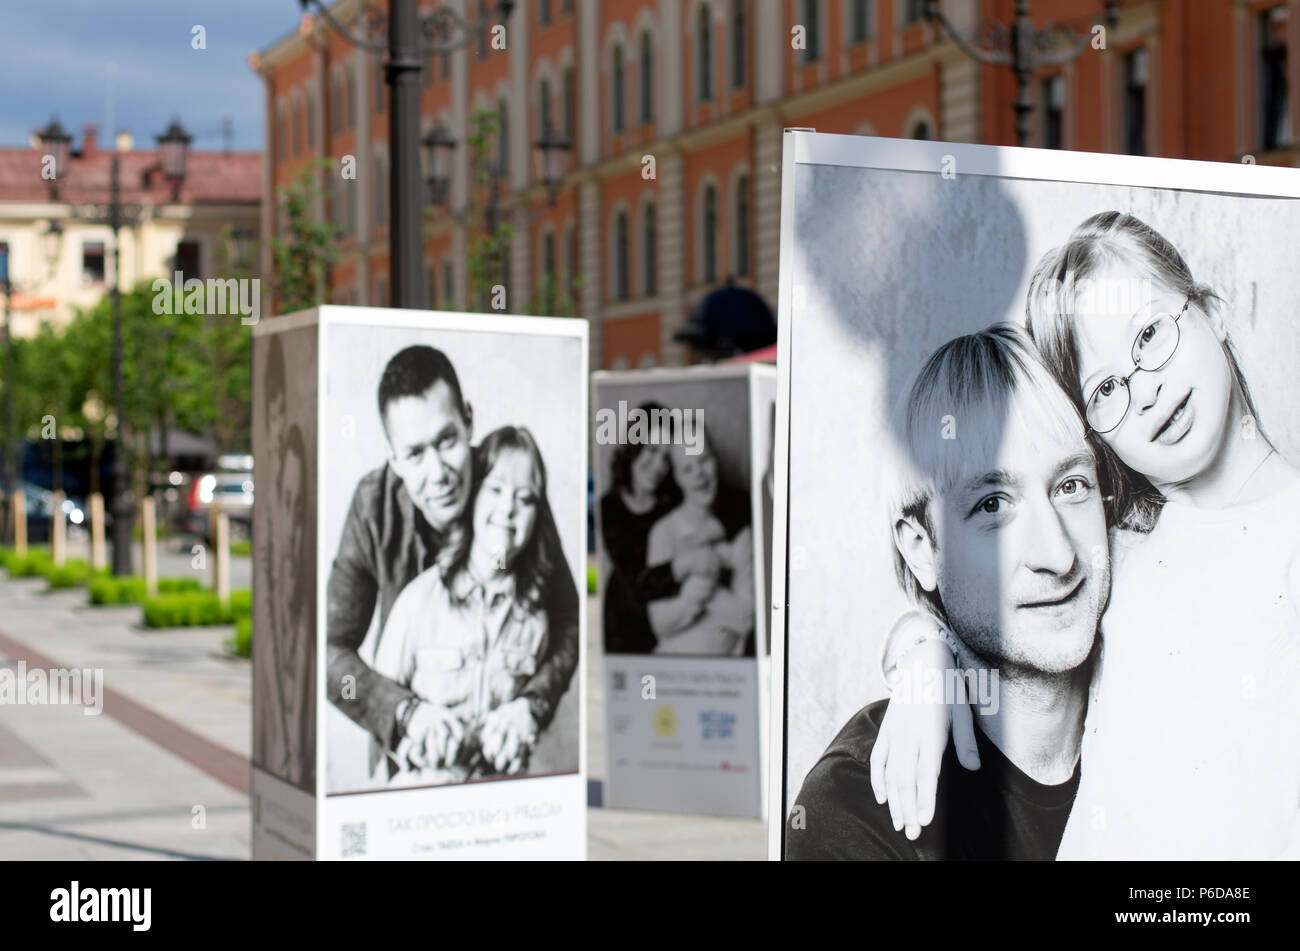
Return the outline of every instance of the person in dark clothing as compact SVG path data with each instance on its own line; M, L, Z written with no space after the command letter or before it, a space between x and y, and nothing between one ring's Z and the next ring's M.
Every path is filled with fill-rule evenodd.
M429 346L411 346L396 354L387 364L378 388L378 406L386 437L389 461L362 478L354 494L327 585L327 693L329 701L372 735L370 769L387 753L389 774L396 770L395 753L405 737L415 769L445 765L430 759L434 750L444 751L441 757L453 762L459 751L447 738L445 721L413 691L372 669L358 654L376 611L381 631L397 596L421 572L454 556L465 533L468 504L473 483L472 408L464 398L454 368L443 353ZM546 583L543 597L552 638L546 654L519 696L524 703L494 711L494 715L532 718L531 729L515 728L510 735L539 734L549 723L577 668L579 652L579 605L577 587L567 565L560 565Z
M896 656L902 659L936 646L956 661L941 664L943 697L915 693L915 678L897 683L893 699L868 706L851 718L806 777L786 824L785 855L793 859L1052 859L1058 850L1079 785L1079 768L1093 652L1110 585L1107 533L1096 464L1079 411L1043 367L1022 331L1005 325L949 341L928 360L912 388L896 429L906 458L899 458L888 504L897 578L917 608L916 636ZM980 768L973 772L959 768L951 740L940 764L934 823L922 831L892 814L871 776L875 756L890 753L894 718L956 702L961 687L980 683L974 717ZM961 440L952 439L935 422L949 413L962 422ZM930 671L918 659L898 669Z
M673 466L673 477L682 492L682 502L652 527L647 542L647 559L651 562L690 562L677 594L649 602L646 613L657 641L655 653L754 656L755 590L751 495L721 484L716 458L701 423L694 445L675 439L670 454Z
M1013 764L981 730L975 731L981 765L976 772L959 767L951 739L941 767L935 819L914 842L895 829L888 804L879 804L870 794L870 757L889 701L881 700L862 709L848 721L806 779L795 806L805 820L788 827L786 857L792 860L1054 860L1079 786L1079 768L1062 784L1041 784Z
M671 476L667 445L631 443L618 446L611 461L611 487L601 500L601 533L610 564L604 583L603 628L605 651L610 654L643 654L652 652L657 642L645 614L648 601L676 594L678 587L671 563L649 566L646 562L647 539L654 524L678 504L681 494ZM648 417L663 410L656 402L638 407Z

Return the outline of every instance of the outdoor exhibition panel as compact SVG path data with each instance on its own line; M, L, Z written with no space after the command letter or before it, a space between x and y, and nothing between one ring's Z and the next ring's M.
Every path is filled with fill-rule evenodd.
M771 546L771 451L775 413L775 373L770 365L739 365L593 374L593 450L600 563L599 574L605 662L606 804L614 807L755 817L764 815L764 761L768 680L767 593Z
M254 858L321 859L583 858L586 853L584 597L580 592L586 545L587 401L587 324L577 320L326 306L264 321L255 329L253 434L259 494L254 530L254 718L252 796Z

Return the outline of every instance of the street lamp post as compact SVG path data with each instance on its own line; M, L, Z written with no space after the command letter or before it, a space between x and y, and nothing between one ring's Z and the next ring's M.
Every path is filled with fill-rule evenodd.
M137 204L125 205L121 199L121 181L120 156L114 151L110 166L110 192L108 205L91 205L88 212L73 211L73 216L84 220L107 224L112 233L113 255L113 277L110 293L113 317L112 373L114 408L117 418L118 437L113 460L110 510L113 517L113 545L112 570L114 575L129 575L132 571L132 547L131 533L135 507L129 495L125 440L126 410L123 327L121 292L120 230L139 221L144 211ZM173 185L173 200L178 199L180 186L185 176L190 137L174 119L167 130L157 137L162 174ZM58 167L58 156L67 154L66 139L60 140L62 130L55 119L38 134L48 154L56 155L56 174L52 181L51 196L57 198L55 187L64 170ZM63 148L62 154L57 150L61 141Z
M982 64L1011 66L1016 78L1017 92L1014 104L1018 145L1028 147L1031 139L1031 118L1034 107L1029 85L1037 69L1043 66L1062 65L1076 59L1091 42L1092 33L1079 35L1065 23L1053 22L1040 29L1035 27L1030 11L1029 0L1016 0L1014 20L1009 27L999 21L986 20L977 39L973 41L962 35L951 23L941 9L938 0L926 0L925 16L928 21L940 24L967 56ZM1106 0L1104 22L1108 29L1113 29L1118 21L1118 0Z
M534 144L539 158L541 180L548 190L548 204L553 206L556 202L560 188L564 179L564 163L572 149L571 140L554 132L549 124L544 127L542 135Z
M388 11L368 5L355 18L365 23L372 34L387 29L387 45L375 43L353 35L348 26L335 19L324 0L300 0L302 11L314 10L352 46L375 52L386 52L385 76L389 89L389 150L391 159L389 235L390 253L390 287L394 307L423 309L426 305L422 272L423 246L422 188L420 163L419 104L418 75L426 55L447 54L464 48L471 40L485 32L494 22L506 22L515 6L514 0L498 0L482 20L473 23L445 5L423 15L417 9L417 0L391 0Z
M3 403L4 433L3 455L4 483L3 512L5 512L4 537L12 543L10 534L12 521L10 513L13 489L13 402L12 393L15 383L15 376L11 316L11 297L12 291L10 278L8 248L0 249L0 287L3 291L4 303L5 366Z

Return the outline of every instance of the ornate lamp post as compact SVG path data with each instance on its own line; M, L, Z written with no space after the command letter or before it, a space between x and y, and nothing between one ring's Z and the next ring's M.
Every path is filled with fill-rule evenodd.
M573 145L570 140L556 133L549 126L544 129L541 137L534 144L538 156L539 176L548 191L548 204L554 205L565 176L567 161Z
M1029 87L1035 71L1042 66L1062 65L1076 59L1091 42L1092 33L1079 35L1065 23L1053 22L1040 29L1034 26L1028 0L1017 0L1014 20L1010 26L991 19L984 22L976 40L967 39L952 25L940 8L938 0L926 0L925 15L928 21L940 24L967 56L982 64L1011 66L1016 76L1017 94L1014 104L1018 145L1029 147L1031 136L1031 118L1034 107ZM1115 0L1106 0L1104 22L1109 30L1117 25L1119 3Z
M120 230L125 226L135 226L143 216L143 209L137 204L124 204L121 198L120 155L115 151L111 155L109 200L107 204L89 204L72 212L73 216L81 220L109 225L113 239L113 276L111 290L113 325L112 374L118 436L113 465L110 510L113 517L113 574L128 575L132 570L131 529L134 516L134 504L129 495L124 434L126 422L125 388L123 364L123 323L121 297ZM192 140L175 118L166 131L157 137L162 172L173 187L173 201L178 197L181 183L185 177L189 145ZM37 133L47 154L55 155L57 168L60 144L66 157L66 136L56 120L52 120L49 127ZM62 169L51 184L51 198L57 198L55 184L62 175Z
M393 305L405 308L425 308L425 285L422 273L423 229L422 202L416 198L424 193L421 186L418 75L429 54L447 54L464 48L474 39L482 36L495 22L505 23L514 9L515 0L498 0L479 22L471 22L446 5L421 15L417 8L417 0L391 0L388 11L368 5L356 17L374 33L387 29L387 44L373 43L352 34L348 26L336 20L323 0L299 0L303 11L314 10L352 46L389 55L384 70L389 90L389 151L392 163L390 182L390 285Z
M173 201L178 200L180 187L185 177L189 148L192 138L183 128L177 118L173 118L167 129L156 137L159 149L160 163L164 176L173 186Z
M430 203L435 206L446 204L449 194L451 156L458 144L442 123L439 123L421 139L421 145L425 152L427 173L426 180L429 191Z

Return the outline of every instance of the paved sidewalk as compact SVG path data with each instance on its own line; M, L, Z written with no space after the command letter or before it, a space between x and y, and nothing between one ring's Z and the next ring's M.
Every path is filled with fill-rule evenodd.
M250 845L246 785L250 735L250 664L228 655L223 643L230 628L151 631L139 625L139 607L90 608L83 589L46 593L44 580L8 580L0 571L0 666L100 668L103 672L104 712L87 717L79 706L0 706L0 859L248 858ZM764 824L756 821L596 809L589 810L589 854L592 859L764 859ZM589 778L602 779L604 763L599 612L595 598L589 599L587 670Z

